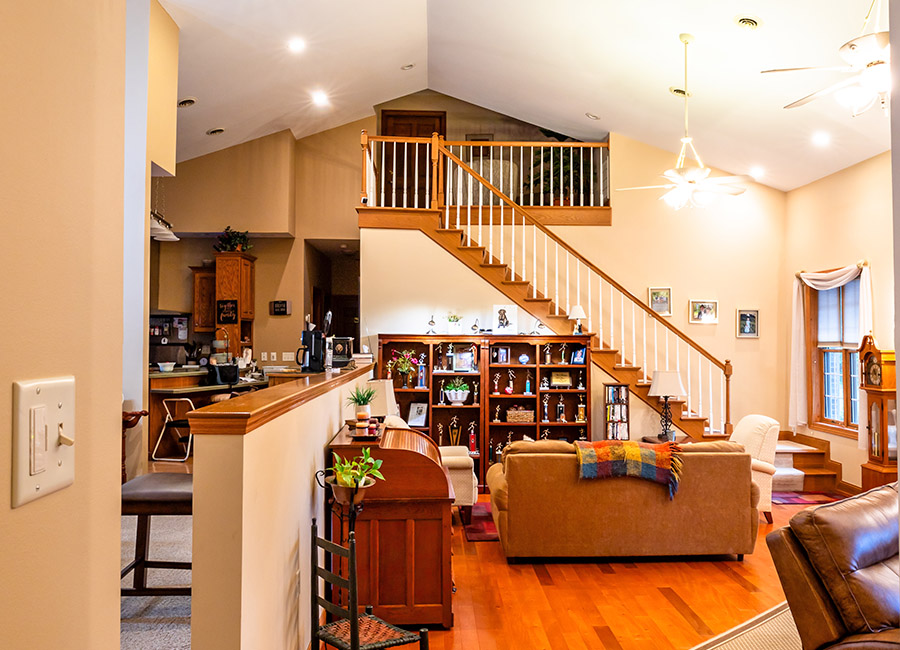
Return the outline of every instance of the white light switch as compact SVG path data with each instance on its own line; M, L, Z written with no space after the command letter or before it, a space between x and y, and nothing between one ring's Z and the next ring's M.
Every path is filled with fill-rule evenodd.
M12 507L16 507L66 487L74 482L75 457L75 377L67 377L15 382L13 393L13 456Z
M265 362L268 361L268 354L265 352L261 352L261 361Z

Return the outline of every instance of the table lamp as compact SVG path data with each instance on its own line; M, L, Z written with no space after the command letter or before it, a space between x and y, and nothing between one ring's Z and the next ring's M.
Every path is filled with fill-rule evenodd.
M393 381L385 379L369 380L367 386L375 389L375 395L371 405L371 415L382 419L389 415L394 415L399 416L399 408L394 394Z
M572 334L579 335L583 333L581 322L581 320L587 317L582 305L575 305L570 308L569 319L576 321Z
M668 402L670 398L684 396L686 393L678 371L671 370L654 371L648 396L662 397L664 401L663 410L661 416L661 432L658 436L659 440L663 442L675 439L672 431L672 421L671 410Z

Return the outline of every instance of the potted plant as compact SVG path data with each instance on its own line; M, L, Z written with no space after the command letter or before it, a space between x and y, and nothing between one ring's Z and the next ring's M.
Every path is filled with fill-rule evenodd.
M449 313L447 317L448 325L448 334L455 335L462 334L462 329L461 316L453 313Z
M360 421L369 419L371 415L371 404L376 394L376 389L372 387L368 387L356 386L350 393L348 397L348 404L355 405L356 419Z
M220 252L249 251L253 245L249 243L248 232L241 232L231 229L230 226L226 226L225 230L218 236L217 243L213 246L216 251Z
M384 476L379 471L383 461L379 459L373 459L370 454L370 448L364 447L360 456L350 459L341 458L337 453L333 453L334 465L328 469L332 471L332 475L325 478L325 482L330 486L337 502L343 505L356 505L363 501L365 490L375 485L375 479L384 480Z
M415 355L414 351L408 350L404 350L399 352L395 351L391 360L392 366L403 376L404 382L403 388L410 388L410 382L411 376L417 374L417 370L418 360Z
M451 406L462 406L469 394L469 387L462 377L453 377L444 389L444 393L450 401Z
M533 153L530 185L526 183L522 193L534 192L545 196L544 205L569 205L578 202L582 192L590 193L590 185L593 181L590 170L591 149L586 150L578 147L549 147L549 153L544 154L538 150ZM559 142L579 142L573 138L547 129L540 129L545 136ZM543 171L543 183L541 181Z

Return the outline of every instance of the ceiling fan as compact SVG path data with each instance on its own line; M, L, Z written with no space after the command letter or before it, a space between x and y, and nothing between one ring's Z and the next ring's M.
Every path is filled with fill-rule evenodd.
M805 71L810 70L828 70L854 73L852 77L842 80L786 105L785 109L802 106L816 99L834 93L836 100L845 107L850 109L853 117L860 115L879 102L886 117L888 113L891 83L889 31L868 31L873 11L876 7L877 0L872 0L859 36L843 44L837 52L847 65L839 66L805 67L765 70L761 73ZM874 25L876 29L882 18L881 3L878 3Z
M670 182L664 184L638 187L618 188L618 191L653 189L668 189L660 198L676 211L687 205L701 206L708 205L718 194L739 195L747 189L738 183L752 180L750 176L740 175L712 177L710 168L704 166L694 146L688 131L688 100L690 96L687 81L687 47L695 38L690 34L679 34L679 40L684 44L685 72L684 89L670 88L671 93L684 97L684 135L681 139L681 147L674 168L667 170L661 175ZM685 167L688 151L696 161L697 166Z

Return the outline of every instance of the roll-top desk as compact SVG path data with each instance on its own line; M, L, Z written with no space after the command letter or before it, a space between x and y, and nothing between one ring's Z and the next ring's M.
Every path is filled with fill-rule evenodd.
M370 447L372 457L383 460L381 471L385 478L366 491L364 506L356 521L359 605L372 605L376 616L398 625L439 624L447 628L452 627L451 578L451 505L455 496L446 471L441 465L438 447L428 436L411 429L385 429L379 441L360 441L351 439L349 428L345 426L328 445L326 467L333 464L332 451L344 457L356 457L363 447ZM331 527L331 538L340 544L347 538L347 524L334 515Z

